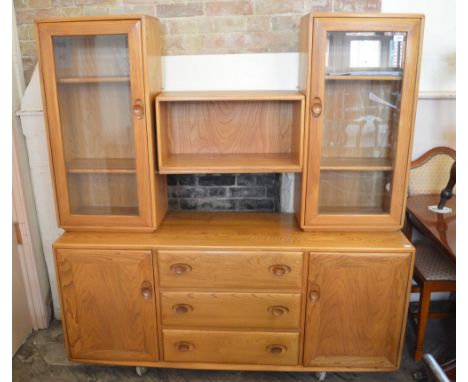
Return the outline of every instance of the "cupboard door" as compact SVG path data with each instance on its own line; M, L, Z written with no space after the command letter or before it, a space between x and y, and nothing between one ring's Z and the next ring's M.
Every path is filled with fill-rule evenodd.
M345 226L396 229L401 227L403 214L409 150L413 124L414 100L417 95L417 73L421 19L316 18L313 23L312 73L310 103L310 136L305 225L342 230Z
M151 195L145 111L141 20L116 20L60 23L42 23L38 24L41 63L50 142L60 222L63 227L148 227L152 227Z
M399 363L404 335L409 293L411 283L412 255L408 253L404 254L338 254L328 253L318 254L310 253L304 360L304 365L318 367L365 369L396 369Z
M70 358L76 360L111 361L156 361L158 357L157 346L156 316L153 281L152 255L151 251L85 250L57 249L56 260L62 304L62 313Z

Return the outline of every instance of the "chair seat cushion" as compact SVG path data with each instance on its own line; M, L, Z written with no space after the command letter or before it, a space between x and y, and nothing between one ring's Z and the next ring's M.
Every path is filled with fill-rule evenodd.
M418 240L413 243L416 249L415 265L415 269L417 269L426 280L435 281L456 281L456 268L454 263L443 253L441 253L437 246L433 243L427 240Z

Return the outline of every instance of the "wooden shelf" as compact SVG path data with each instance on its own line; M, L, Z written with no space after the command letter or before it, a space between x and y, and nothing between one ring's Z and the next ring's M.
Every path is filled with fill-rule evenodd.
M164 164L159 164L160 174L202 173L251 173L286 172L302 172L302 167L298 162L295 155L289 154L271 153L273 154L173 154L165 159Z
M125 76L101 76L97 77L69 77L56 79L59 84L70 84L91 83L108 83L129 82L131 77Z
M393 170L392 164L393 162L391 158L352 158L347 157L343 158L322 158L320 169L328 171L389 171Z
M370 206L338 206L319 206L319 214L322 215L374 215L387 214L390 212L382 206L368 207Z
M138 207L120 207L116 206L108 207L84 206L74 211L73 214L82 215L95 215L116 216L120 216L124 215L131 216L136 216L140 213Z
M158 101L224 101L222 100L231 101L247 101L252 100L269 101L273 100L286 101L300 101L304 99L304 95L300 92L294 91L177 91L175 92L163 92L158 95Z
M402 77L401 76L383 75L326 75L325 78L327 80L353 81L367 81L371 80L376 81L401 81Z
M75 158L67 164L67 172L70 174L76 174L99 173L105 174L109 173L116 174L136 174L136 167L135 160L131 158L103 158L105 159L97 158Z

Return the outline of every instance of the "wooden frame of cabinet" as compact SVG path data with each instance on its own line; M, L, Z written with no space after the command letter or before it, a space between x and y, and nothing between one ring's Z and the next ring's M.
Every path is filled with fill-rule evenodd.
M45 19L36 21L36 28L42 89L56 204L57 219L61 227L67 230L153 231L165 216L167 205L165 176L156 174L154 146L154 112L152 108L155 96L161 89L160 54L159 31L159 24L156 19L142 15L96 17L84 17ZM127 113L134 144L128 145L129 149L114 147L107 141L103 141L100 149L98 134L93 142L93 129L97 133L100 123L123 110ZM128 48L114 47L115 53L124 50L123 59L128 53L128 67L121 75L114 67L98 68L113 60L104 60L98 57L98 49L102 49L102 55L107 54L97 40L86 41L86 37L99 39L108 36L124 36ZM57 40L69 38L71 48L59 49ZM119 155L131 149L133 157L107 157L106 151ZM98 157L87 156L92 145ZM74 152L85 153L85 157L74 157ZM81 38L84 42L80 45L72 38ZM87 129L91 129L90 133L80 142ZM105 127L109 131L112 127L110 121ZM104 130L101 135L106 138L109 133ZM120 139L124 143L127 138L123 134ZM104 202L107 208L98 207ZM108 114L101 118L100 112ZM54 54L60 55L54 60Z
M143 15L39 20L37 28L43 94L58 221L67 231L53 245L62 308L64 332L70 360L88 363L199 369L305 371L389 371L399 369L405 332L415 250L401 232L415 109L423 18L419 15L345 14L341 13L308 15L302 19L300 45L300 92L181 92L160 94L159 28L156 20ZM223 213L171 213L164 219L168 205L165 174L202 172L297 172L296 203L298 225L293 214ZM395 136L394 155L327 157L323 162L321 108L316 99L323 98L326 80L342 89L352 89L354 83L378 83L384 94L401 94L400 112ZM393 172L391 200L379 214L342 213L318 214L321 171L350 173ZM364 45L380 47L393 39L392 53L384 46L385 60L395 62L400 72L340 74L337 70L325 73L326 33L350 32L370 36ZM82 213L93 200L103 213ZM367 60L380 69L380 57L370 55ZM390 106L377 90L373 98ZM100 127L98 139L92 140L95 127ZM112 190L120 198L106 200ZM334 41L352 42L342 35ZM342 195L351 192L347 187L341 187ZM126 213L113 213L115 205ZM62 100L79 100L63 106ZM119 192L132 185L133 191ZM102 186L102 194L92 188ZM351 50L345 59L351 62ZM118 233L93 231L129 231Z
M86 346L69 352L71 361L90 363L176 368L226 370L327 371L389 371L398 369L403 347L414 257L414 249L401 232L383 232L379 233L349 232L312 234L301 232L292 214L170 213L157 233L114 233L67 232L54 245L64 317L63 325L69 348L76 348L77 338ZM98 342L86 341L94 329L77 321L75 313L85 308L86 302L112 298L120 317L128 317L140 310L151 300L157 309L143 321L151 329L157 325L158 355L129 358L122 357L119 338L128 332L116 330L122 320L108 322L107 335L114 332L116 349L107 349L106 358L96 350L110 338ZM115 293L110 297L81 277L86 269L90 278L98 283L105 281L111 289L121 277L129 279L124 292ZM342 334L346 327L340 327L340 314L345 314L351 309L369 313L363 322L361 315L346 317L347 326L360 336ZM321 337L329 333L319 326L324 316L328 323L336 323L336 339L323 342ZM112 308L92 313L98 327L104 316L113 314ZM145 301L145 280L153 293L149 301ZM351 306L344 306L337 312L335 305L343 301L350 301ZM125 260L134 266L127 271L123 266ZM362 292L353 296L349 296L350 290ZM287 271L275 270L271 266L283 267ZM274 306L283 312L274 315ZM318 357L323 349L327 356ZM137 278L132 270L139 269ZM126 307L120 303L126 297ZM155 280L147 280L151 273ZM93 275L106 275L100 279Z
M303 153L304 97L301 93L290 91L198 91L196 92L162 92L156 98L157 132L159 172L167 174L186 173L212 173L301 172Z
M403 225L409 167L416 107L423 32L424 16L408 14L361 14L315 13L303 17L301 21L300 44L300 90L306 94L306 113L305 162L304 171L298 182L302 190L297 190L297 216L301 227L306 230L399 230ZM323 143L324 114L322 110L328 108L324 101L325 82L330 83L340 83L349 88L357 83L384 84L388 87L400 82L402 87L399 120L396 133L397 139L395 151L391 159L381 158L340 158L324 160L321 154ZM326 59L325 54L331 49L327 43L327 34L338 32L370 33L377 32L399 32L406 35L403 74L401 78L391 75L326 75L325 70ZM319 196L321 176L330 176L329 182L339 188L341 195L355 191L359 192L364 175L372 173L385 175L380 179L375 179L387 188L390 184L385 209L365 211L365 207L358 207L346 213L345 208L338 206L329 212L319 211ZM346 188L344 181L338 186L338 177L344 174L353 178ZM328 195L334 191L327 190Z

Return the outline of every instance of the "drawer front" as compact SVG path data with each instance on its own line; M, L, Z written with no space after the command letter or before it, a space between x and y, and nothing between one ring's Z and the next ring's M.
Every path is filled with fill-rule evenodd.
M163 287L189 287L222 288L270 288L274 289L283 288L300 288L302 284L303 252L220 252L158 251L160 284Z
M225 327L248 328L273 328L296 329L300 327L301 293L289 294L283 293L235 293L213 292L166 292L161 293L162 324L177 326Z
M299 333L249 332L174 330L163 330L164 356L165 361L186 362L228 363L239 364L284 365L298 365Z

